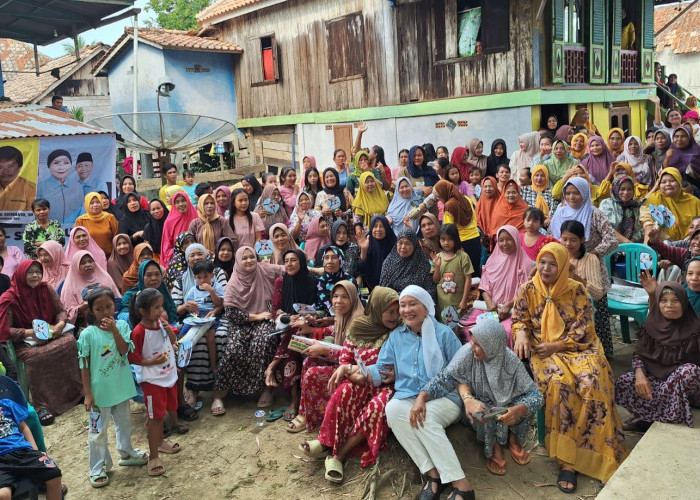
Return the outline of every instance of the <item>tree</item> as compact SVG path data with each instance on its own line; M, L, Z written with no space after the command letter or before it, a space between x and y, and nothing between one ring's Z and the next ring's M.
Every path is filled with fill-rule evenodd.
M62 44L62 46L66 55L75 55L75 43L72 39L70 41ZM79 51L88 46L92 45L86 41L84 37L78 36L77 43L78 41L78 47Z
M199 28L196 18L196 14L206 8L211 4L211 0L149 0L146 9L156 14L155 25L159 27L169 29L184 30L186 31Z

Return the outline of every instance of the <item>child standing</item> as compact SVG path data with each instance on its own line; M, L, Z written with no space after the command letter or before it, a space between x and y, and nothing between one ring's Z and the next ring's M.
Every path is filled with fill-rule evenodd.
M149 457L148 464L148 473L152 476L159 476L166 472L158 453L175 454L181 450L179 444L163 439L163 429L165 414L169 413L174 425L178 425L177 414L178 403L176 359L175 360L176 340L175 335L169 324L161 322L161 316L163 312L163 296L157 289L145 288L132 302L130 309L130 316L132 324L136 325L132 333L133 350L129 355L130 363L143 366L141 383L149 419L148 424Z
M536 261L539 252L543 246L550 242L556 242L556 239L543 233L541 230L545 222L545 217L543 211L537 208L530 208L526 210L523 216L524 221L523 226L526 232L520 233L522 247L530 259Z
M448 307L454 307L459 315L465 313L469 307L469 295L471 287L471 276L474 271L470 258L462 249L458 230L455 224L444 224L440 231L440 245L443 251L431 257L434 265L433 280L437 285L438 299L438 306L441 314Z
M223 312L224 307L223 302L224 289L218 282L213 281L214 273L214 264L210 261L201 261L194 264L192 270L197 284L188 291L184 299L185 304L192 301L196 303L198 307L198 316L206 318L217 317ZM216 349L215 336L216 329L220 326L217 319L206 333L206 340L210 363L212 370L215 375L218 373L218 358ZM184 335L189 330L188 325L184 325L180 332Z
M134 347L130 339L130 329L126 321L114 319L115 298L111 288L99 287L91 291L87 298L88 307L91 313L96 319L95 324L83 330L78 340L78 347L86 410L91 412L91 420L94 418L99 421L88 430L89 473L90 484L95 488L100 488L108 485L110 481L106 473L113 465L108 446L108 430L110 417L114 420L117 448L120 455L119 466L144 465L148 462L148 454L132 447L129 399L137 395L126 353Z
M445 180L447 180L455 185L460 193L468 197L468 184L464 181L460 181L460 175L458 167L454 165L450 164L445 170Z
M196 206L197 200L195 190L197 186L194 181L195 181L195 173L191 170L187 169L183 171L184 184L183 188L188 195L192 204Z
M482 170L478 167L475 166L470 168L469 173L469 182L467 185L467 194L471 199L475 206L480 196L481 189L480 185L482 177Z

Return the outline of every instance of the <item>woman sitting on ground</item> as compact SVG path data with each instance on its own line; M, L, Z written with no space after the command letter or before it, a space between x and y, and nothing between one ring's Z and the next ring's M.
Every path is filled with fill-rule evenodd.
M430 262L420 248L415 231L408 228L401 232L394 247L384 262L382 267L379 285L391 288L398 292L410 285L415 284L427 291L433 298L437 296L436 287L430 272Z
M70 233L68 245L66 249L66 261L70 262L74 254L81 250L89 251L100 267L107 269L107 259L100 247L92 238L86 228L81 226L75 225Z
M144 262L148 260L154 259L155 255L152 248L149 243L140 243L134 248L133 255L133 259L128 269L123 274L121 278L121 285L120 290L124 293L136 286L139 280L139 266ZM161 265L161 271L164 276L165 273ZM128 309L125 310L128 314Z
M122 289L122 278L124 274L130 267L134 260L134 248L131 239L128 234L117 234L113 240L113 250L107 262L107 268L108 272L119 289Z
M84 201L85 214L78 217L75 222L75 226L81 226L86 228L90 235L101 249L105 256L111 255L112 249L112 240L119 232L119 223L113 214L103 211L101 195L95 192L91 192L86 195Z
M361 467L365 468L375 464L380 450L385 447L389 431L384 414L385 407L395 391L390 384L377 387L367 384L360 365L371 366L376 362L380 349L392 330L398 326L398 294L392 289L376 286L370 295L364 315L354 319L348 329L339 360L340 364L329 381L328 388L332 395L328 403L318 439L300 444L300 450L314 457L326 459L326 480L337 483L342 482L344 477L344 464L350 456L361 456Z
M52 289L57 290L60 285L64 280L68 272L69 264L65 257L63 247L56 241L50 240L43 243L37 250L37 260L42 264L43 270L43 281L49 285Z
M507 334L501 323L493 321L483 321L470 329L470 343L461 347L448 366L439 373L422 389L418 399L424 402L440 398L457 388L464 402L466 415L476 432L476 440L483 443L487 469L494 475L506 474L506 461L502 447L507 445L513 461L522 466L527 465L530 461L529 453L523 447L531 428L530 416L543 405L543 398L525 367L512 350L507 347ZM494 419L484 421L473 414L493 407L507 407L508 412Z
M286 207L279 188L274 185L268 185L263 189L259 205L255 208L255 212L259 215L264 224L265 234L268 234L268 239L272 237L269 234L270 228L277 223L287 224L289 218ZM265 204L268 199L278 204L278 209L272 213L272 207Z
M624 407L633 415L625 424L625 430L646 430L653 422L684 423L690 427L694 424L691 406L700 408L700 319L689 302L685 289L677 283L668 281L657 284L653 276L646 275L643 281L650 294L650 308L648 317L637 334L638 339L632 363L634 371L618 376L615 388L615 402Z
M515 351L521 359L529 358L535 380L545 399L545 425L547 432L545 443L551 458L557 458L562 467L557 480L558 487L567 494L576 490L578 471L606 483L627 454L620 418L614 404L614 390L612 370L604 355L603 349L593 327L591 302L583 285L569 277L569 256L565 247L558 243L549 243L541 250L537 260L537 272L533 279L521 286L516 296L512 313Z

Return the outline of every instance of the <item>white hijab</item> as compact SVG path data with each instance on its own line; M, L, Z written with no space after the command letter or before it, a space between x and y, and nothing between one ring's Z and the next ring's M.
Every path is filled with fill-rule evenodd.
M437 339L434 322L435 310L435 306L432 298L428 292L419 286L413 285L408 285L400 294L399 299L409 296L418 300L428 309L428 314L422 323L421 330L424 362L427 374L429 378L433 378L443 367L444 363L444 357Z

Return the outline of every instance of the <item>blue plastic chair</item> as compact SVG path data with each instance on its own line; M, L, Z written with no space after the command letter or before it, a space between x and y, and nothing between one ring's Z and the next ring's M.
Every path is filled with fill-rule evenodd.
M652 258L652 275L655 276L657 271L657 262L658 258L656 252L650 247L646 245L637 243L625 243L619 245L617 249L612 253L606 256L606 264L609 275L612 276L612 258L619 253L625 253L626 280L631 282L638 283L641 270L640 261L640 253L648 253ZM628 317L632 317L641 325L646 319L648 311L648 304L630 304L617 301L612 299L608 299L608 306L610 315L620 315L621 331L623 340L626 344L631 342L629 329Z

